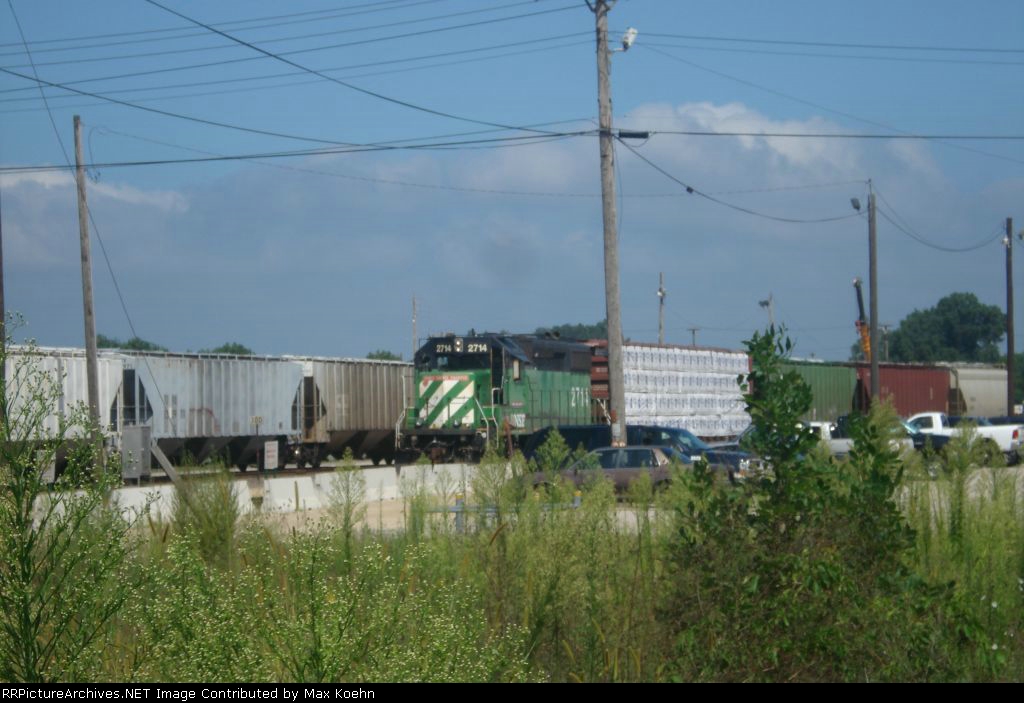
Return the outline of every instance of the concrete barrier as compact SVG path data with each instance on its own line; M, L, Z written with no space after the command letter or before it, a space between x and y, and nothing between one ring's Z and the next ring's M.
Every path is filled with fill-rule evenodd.
M240 511L244 513L257 509L267 512L292 512L322 509L330 505L334 472L325 472L316 474L289 476L287 472L265 476L251 475L237 478L233 481ZM365 502L397 500L420 491L436 493L446 484L449 491L462 492L462 487L470 484L476 466L461 464L439 465L432 466L379 467L359 469L365 481ZM130 486L115 490L113 498L128 517L148 510L153 519L170 519L175 488L170 483L156 486Z

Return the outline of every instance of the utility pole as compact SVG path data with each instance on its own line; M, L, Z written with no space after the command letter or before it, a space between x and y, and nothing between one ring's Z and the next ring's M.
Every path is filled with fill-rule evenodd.
M664 288L663 273L659 273L659 287L657 293L659 300L659 345L664 345L664 308L666 292Z
M417 303L415 295L413 295L412 300L412 355L411 359L415 364L416 356L418 349L417 322Z
M95 432L93 440L99 446L102 440L99 433L100 421L98 387L98 373L97 350L93 298L90 240L88 225L88 211L86 199L86 183L81 136L81 121L79 115L73 117L75 144L77 196L80 235L83 300L87 372L87 387L90 418Z
M689 327L688 330L691 331L692 346L697 347L696 337L696 333L701 329L698 327Z
M2 188L0 188L0 423L6 422L7 397L6 390L6 360L7 356L6 335L6 312L4 296L2 220Z
M1014 415L1015 395L1015 357L1014 322L1012 262L1013 240L1013 218L1006 218L1006 235L1004 241L1006 249L1006 285L1007 307L1006 319L1007 341L1007 415Z
M7 419L6 369L7 350L6 327L6 311L4 295L2 221L2 189L0 189L0 423L5 423Z
M612 136L612 104L610 92L610 51L608 45L608 13L617 0L587 0L587 5L595 15L598 82L600 161L601 171L603 232L604 240L605 284L609 362L609 391L612 446L622 446L625 441L625 405L623 355L623 343L620 302L617 233L617 218L615 202L614 159Z
M879 342L878 325L877 253L876 208L876 201L871 180L869 180L868 212L869 226L869 271L870 303L870 347L872 351L870 363L871 385L871 403L877 403L880 399L880 388L878 342Z

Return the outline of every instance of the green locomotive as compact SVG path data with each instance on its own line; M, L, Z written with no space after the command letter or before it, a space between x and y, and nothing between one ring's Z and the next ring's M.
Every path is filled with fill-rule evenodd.
M407 411L399 437L400 454L406 457L425 454L435 461L479 459L489 441L507 450L517 447L521 437L549 425L587 423L591 421L591 348L584 344L537 336L472 333L466 337L448 336L431 338L418 350L414 359L415 378L414 405Z

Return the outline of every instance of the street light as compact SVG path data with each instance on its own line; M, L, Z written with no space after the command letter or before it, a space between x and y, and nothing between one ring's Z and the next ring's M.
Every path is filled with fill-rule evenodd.
M774 328L775 325L773 299L773 296L770 292L768 299L759 301L759 306L768 310L770 322L771 327Z

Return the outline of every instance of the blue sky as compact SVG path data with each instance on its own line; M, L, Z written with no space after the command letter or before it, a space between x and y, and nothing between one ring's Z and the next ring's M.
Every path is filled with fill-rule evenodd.
M0 10L0 178L7 308L26 316L25 334L47 345L83 345L76 201L68 171L18 169L63 166L65 157L32 76L104 98L45 87L50 114L73 161L72 115L82 115L90 173L89 203L111 267L92 232L98 332L124 338L132 335L114 284L115 278L137 334L179 351L239 341L262 353L360 356L382 347L408 356L412 345L411 300L417 297L419 334L488 329L530 331L539 326L604 318L598 143L591 132L597 112L593 17L582 0L318 0L312 3L160 1L169 8L230 35L220 36L142 0L98 0L92 3L14 0ZM772 294L777 319L789 326L800 356L845 359L855 338L853 277L867 277L867 221L850 208L851 196L866 202L868 178L879 192L880 319L891 324L955 291L971 291L987 304L1005 305L1005 255L999 237L1009 216L1024 230L1024 140L805 138L682 135L677 133L1024 136L1024 2L703 2L620 0L609 15L613 39L632 26L640 32L633 48L612 58L615 126L653 132L648 141L616 146L624 334L637 341L656 341L658 274L665 274L667 341L688 344L695 326L698 344L736 348L768 319L758 302ZM223 155L256 155L326 147L330 144L398 143L413 148L210 162L115 166ZM1024 290L1024 246L1017 244L1016 290ZM235 38L299 64L269 58ZM721 202L686 193L680 181ZM1017 304L1017 329L1024 329L1024 305Z

